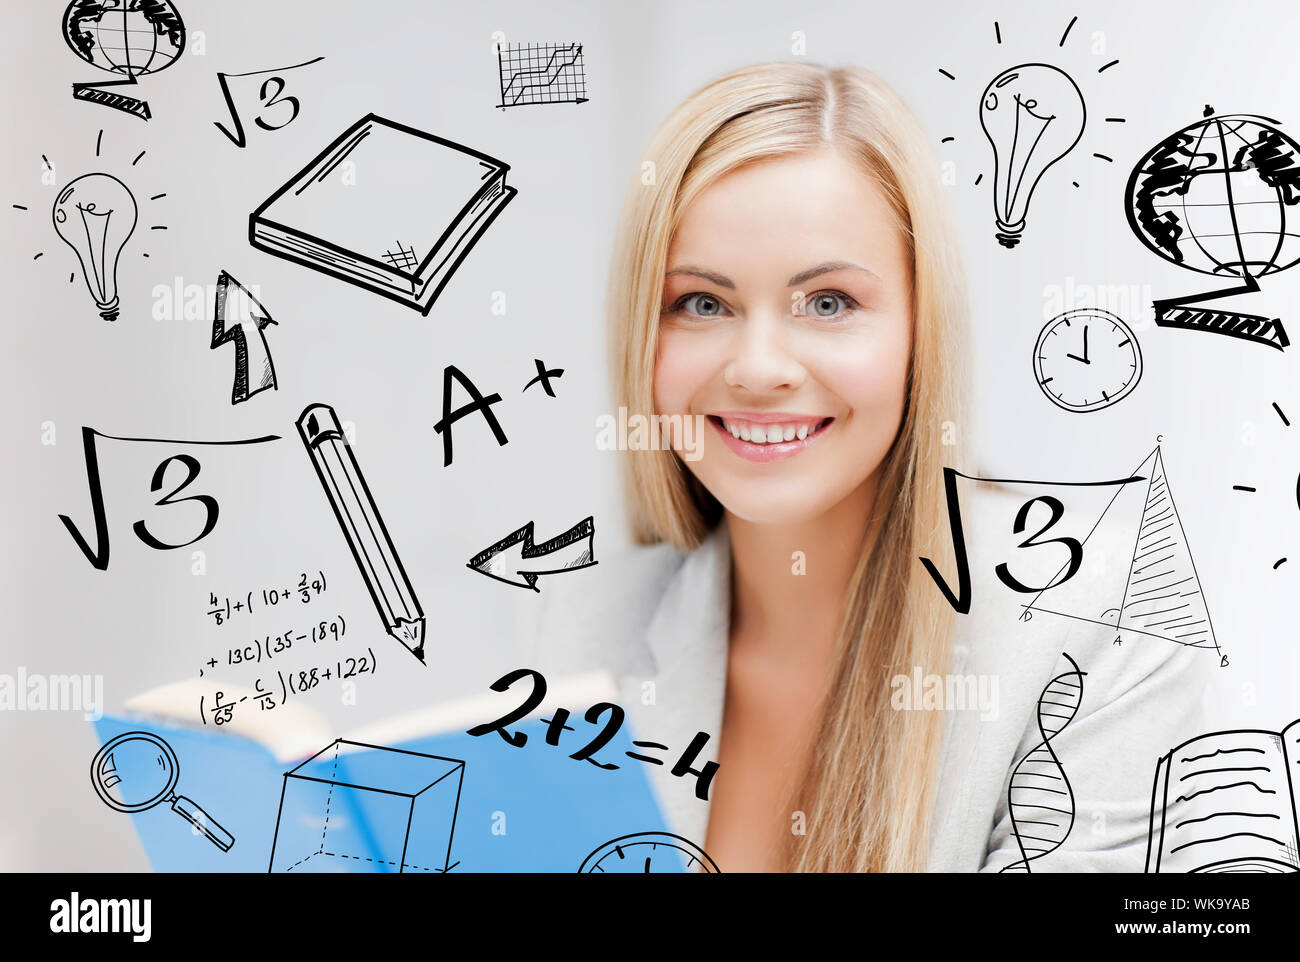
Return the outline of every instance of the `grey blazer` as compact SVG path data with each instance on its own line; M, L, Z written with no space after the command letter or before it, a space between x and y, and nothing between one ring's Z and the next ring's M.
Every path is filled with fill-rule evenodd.
M1041 743L1037 705L1050 680L1071 668L1062 653L1068 653L1085 674L1077 715L1051 741L1074 796L1073 826L1061 847L1031 862L1030 871L1143 871L1157 758L1203 730L1208 679L1219 663L1217 653L1152 638L1115 645L1115 630L1090 621L1039 613L1020 621L1027 595L1014 593L993 576L996 563L1040 556L1042 585L1065 560L1064 549L1053 545L1016 550L1026 534L1010 536L1011 521L1023 499L980 484L974 494L963 494L963 517L973 585L973 609L959 618L951 674L965 677L964 692L983 692L983 704L949 706L932 820L928 870L946 872L999 871L1022 859L1007 805L1009 781L1017 762ZM722 722L728 645L730 544L724 521L697 550L685 555L666 544L637 549L545 587L536 666L548 675L604 668L615 677L634 737L651 738L673 748L667 765L646 768L670 830L703 844L710 804L695 795L696 779L670 775L671 762L700 730L712 736L699 762L715 759ZM1120 603L1107 592L1121 590L1128 575L1136 523L1101 526L1087 542L1088 563L1074 578L1042 596L1044 606L1093 618ZM914 694L915 683L897 682L896 697Z

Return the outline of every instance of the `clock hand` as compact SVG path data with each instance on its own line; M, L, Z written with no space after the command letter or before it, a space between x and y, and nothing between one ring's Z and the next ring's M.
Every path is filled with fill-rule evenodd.
M1085 326L1084 331L1084 356L1082 357L1067 352L1066 356L1070 358L1081 362L1085 364L1090 364L1090 361L1088 357L1088 327Z

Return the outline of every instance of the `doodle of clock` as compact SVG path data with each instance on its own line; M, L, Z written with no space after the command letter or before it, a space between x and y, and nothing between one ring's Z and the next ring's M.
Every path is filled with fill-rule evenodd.
M683 837L663 832L645 832L620 837L605 843L588 855L579 869L579 873L678 873L697 870L705 873L720 874L718 867L701 848Z
M1080 413L1093 412L1117 403L1136 388L1142 374L1142 358L1137 339L1126 323L1116 315L1098 308L1083 308L1062 313L1049 321L1041 331L1034 349L1034 370L1036 382L1049 400L1065 410Z

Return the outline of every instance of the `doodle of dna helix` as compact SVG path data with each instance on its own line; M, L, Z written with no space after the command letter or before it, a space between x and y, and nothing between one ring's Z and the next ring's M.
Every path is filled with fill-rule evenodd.
M1074 669L1057 675L1044 688L1037 702L1037 724L1043 740L1016 764L1009 782L1008 806L1018 847L1022 857L1000 871L1030 873L1030 862L1046 855L1063 844L1073 825L1075 815L1073 793L1063 768L1050 743L1073 719L1080 705L1083 692L1082 678L1085 674L1068 654L1062 654Z

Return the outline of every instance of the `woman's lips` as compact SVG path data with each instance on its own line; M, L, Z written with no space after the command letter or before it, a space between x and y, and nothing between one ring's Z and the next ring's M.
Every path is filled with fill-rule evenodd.
M765 416L763 421L738 418L725 421L722 416L710 415L708 419L722 437L724 443L733 452L746 460L762 463L784 460L795 456L824 434L835 418L812 420L805 418L783 417L778 421ZM738 428L748 434L760 429L766 435L773 430L781 430L781 441L757 442L733 435L732 428ZM785 440L785 436L793 426L796 435L789 440ZM806 431L806 436L798 437Z

